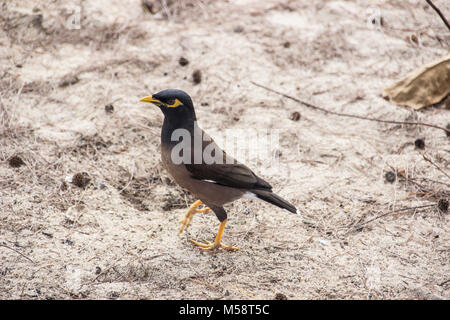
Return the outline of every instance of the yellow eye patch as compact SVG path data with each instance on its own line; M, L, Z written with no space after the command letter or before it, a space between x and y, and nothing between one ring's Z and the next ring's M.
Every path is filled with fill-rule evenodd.
M183 104L177 99L176 98L173 104L166 104L167 107L171 107L172 108L177 107Z

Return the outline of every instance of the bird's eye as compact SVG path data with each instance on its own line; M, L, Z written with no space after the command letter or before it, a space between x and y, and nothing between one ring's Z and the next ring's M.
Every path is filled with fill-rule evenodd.
M175 99L168 99L168 101L167 99L165 103L169 105L173 105L175 103Z

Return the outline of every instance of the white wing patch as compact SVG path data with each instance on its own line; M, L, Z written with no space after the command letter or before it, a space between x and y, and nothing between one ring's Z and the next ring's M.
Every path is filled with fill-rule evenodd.
M217 184L217 182L212 180L205 179L200 181L208 182L212 183Z
M251 199L259 199L254 193L247 191L243 196L243 197Z

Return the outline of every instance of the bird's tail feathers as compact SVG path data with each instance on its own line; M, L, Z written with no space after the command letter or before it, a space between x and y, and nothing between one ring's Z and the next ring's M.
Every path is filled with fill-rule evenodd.
M291 204L274 193L270 191L260 190L251 190L251 193L255 195L256 197L257 198L263 200L272 204L279 207L289 211L295 214L300 214L299 210L297 209Z

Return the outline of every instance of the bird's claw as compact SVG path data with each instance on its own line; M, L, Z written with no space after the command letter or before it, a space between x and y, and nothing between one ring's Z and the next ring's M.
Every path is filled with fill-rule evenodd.
M190 240L193 244L201 248L200 249L200 250L205 251L211 251L216 249L220 247L228 251L234 251L238 250L238 248L233 246L229 246L225 244L221 243L211 243L210 241L204 240L204 243L193 240Z
M207 212L211 209L207 207L205 208L200 209L194 208L190 208L183 219L180 221L181 225L179 230L179 234L181 234L183 230L189 226L192 220L194 215L197 213L202 213Z

